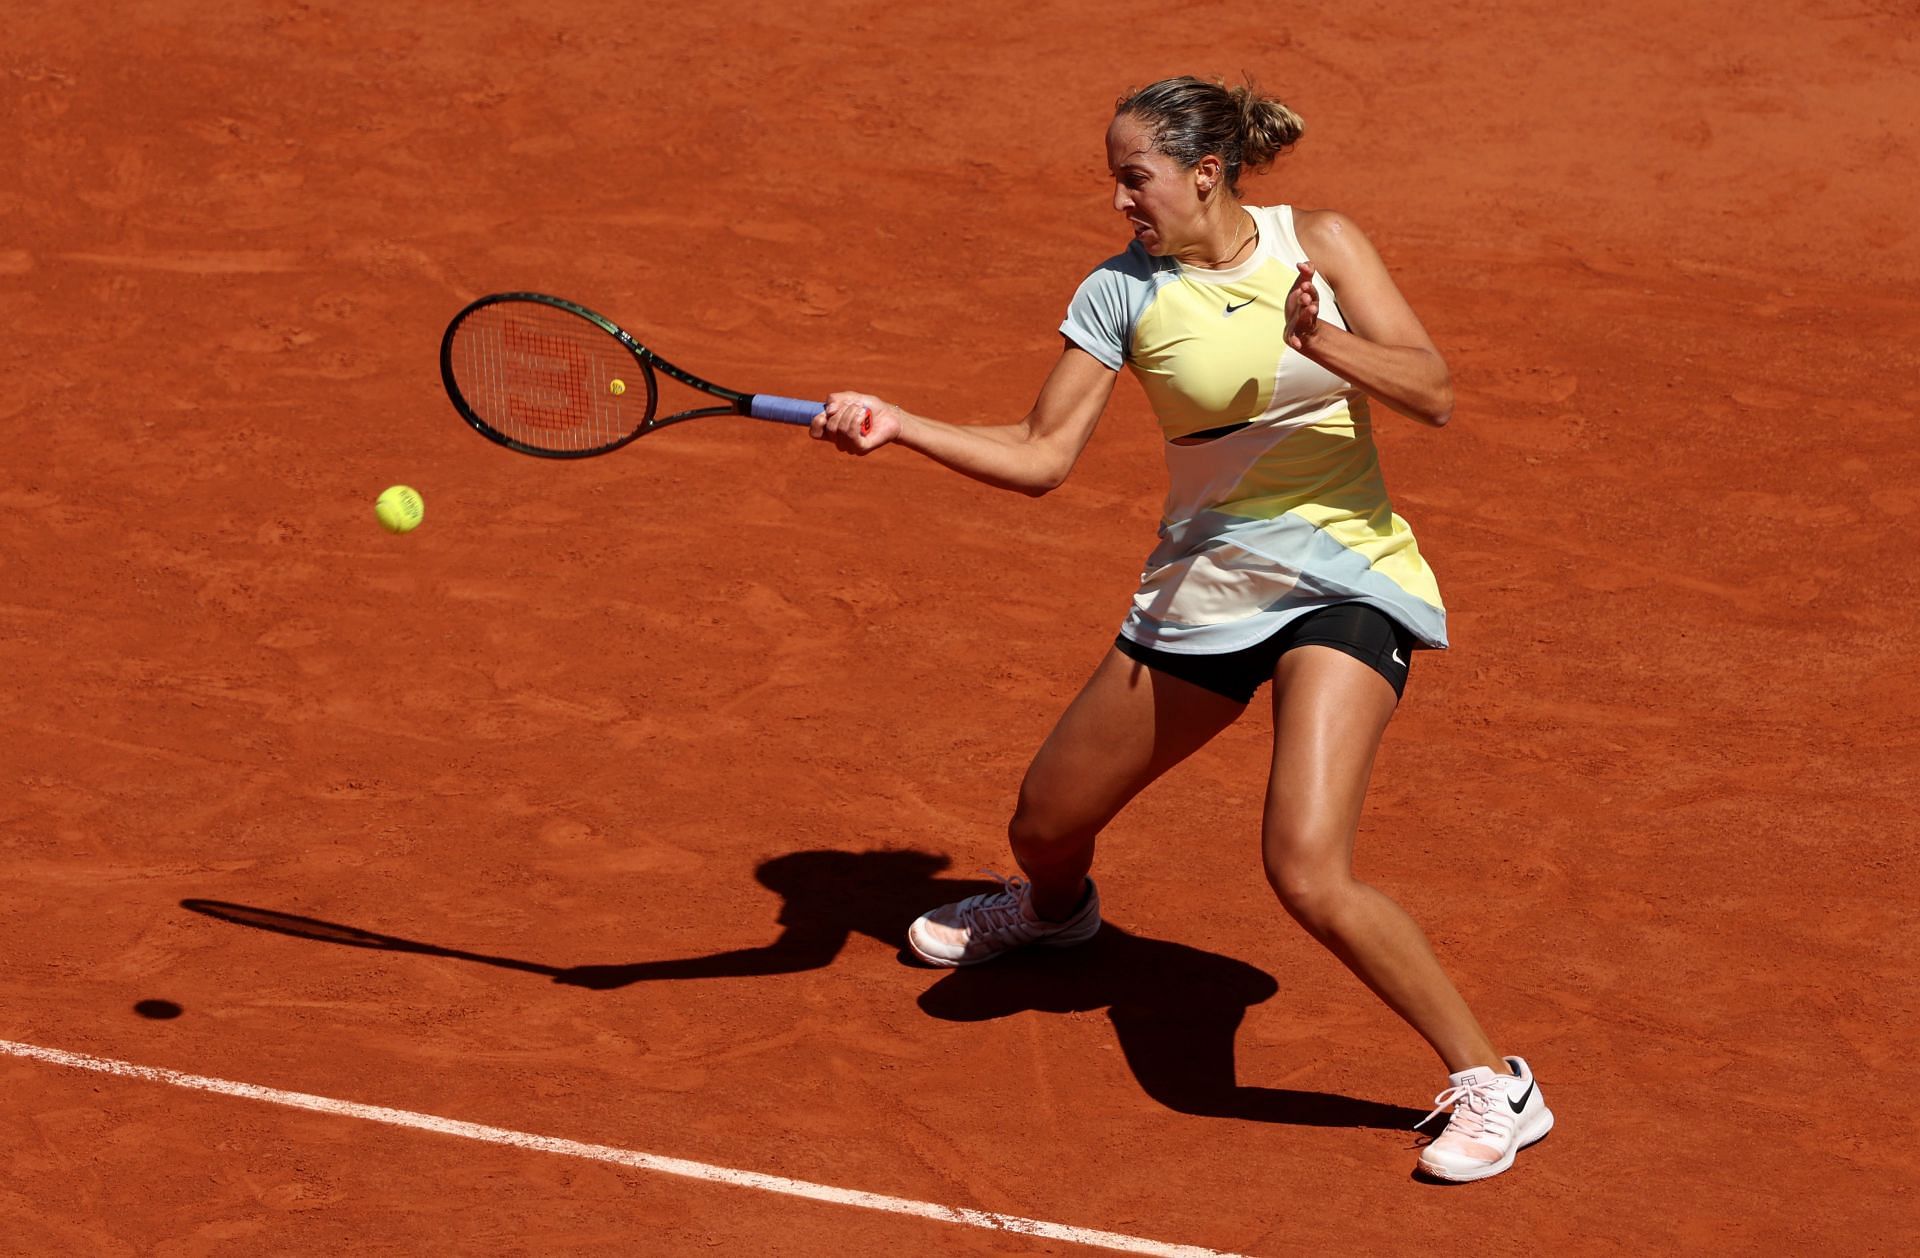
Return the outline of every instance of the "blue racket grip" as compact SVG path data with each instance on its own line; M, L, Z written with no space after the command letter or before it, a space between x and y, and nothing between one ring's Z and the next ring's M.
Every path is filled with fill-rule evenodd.
M755 395L750 398L749 414L755 418L791 424L804 425L810 424L813 418L824 410L824 403L771 395Z

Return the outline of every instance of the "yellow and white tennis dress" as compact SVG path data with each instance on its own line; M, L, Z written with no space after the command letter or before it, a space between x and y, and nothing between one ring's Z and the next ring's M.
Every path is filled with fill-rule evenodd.
M1164 433L1170 485L1159 534L1121 633L1139 645L1176 653L1213 654L1254 646L1297 617L1330 605L1357 602L1379 608L1429 648L1447 646L1445 614L1438 587L1407 523L1394 513L1379 468L1367 398L1360 390L1284 344L1284 303L1305 256L1294 230L1291 206L1249 208L1260 234L1250 259L1229 269L1208 270L1153 256L1137 243L1097 268L1080 286L1059 331L1115 372L1126 364L1141 382ZM1318 275L1320 318L1345 329L1333 289ZM1231 432L1184 445L1181 439L1237 425Z

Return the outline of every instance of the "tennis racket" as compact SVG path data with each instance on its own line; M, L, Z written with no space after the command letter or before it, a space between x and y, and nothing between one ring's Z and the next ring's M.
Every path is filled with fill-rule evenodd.
M444 386L456 410L480 435L517 452L548 458L580 458L606 454L658 428L696 418L733 415L804 426L825 408L822 403L768 394L745 393L716 385L667 362L612 321L576 303L539 293L511 292L480 297L456 314L441 340L440 365ZM656 373L718 399L722 402L657 416L661 388Z

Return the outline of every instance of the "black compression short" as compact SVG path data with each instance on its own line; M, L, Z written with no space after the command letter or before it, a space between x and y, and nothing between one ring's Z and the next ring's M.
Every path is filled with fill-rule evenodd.
M1181 654L1139 645L1121 636L1114 645L1126 655L1146 666L1244 704L1250 702L1260 686L1271 679L1281 656L1296 647L1311 645L1330 647L1352 656L1376 671L1392 685L1397 696L1404 695L1414 643L1413 636L1384 612L1361 603L1340 603L1306 614L1287 623L1271 637L1253 646L1222 654Z

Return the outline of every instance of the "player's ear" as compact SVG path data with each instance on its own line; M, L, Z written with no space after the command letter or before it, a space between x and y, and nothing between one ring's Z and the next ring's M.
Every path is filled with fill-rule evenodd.
M1218 155L1208 154L1200 159L1193 168L1196 192L1203 200L1210 196L1219 186L1224 167Z

